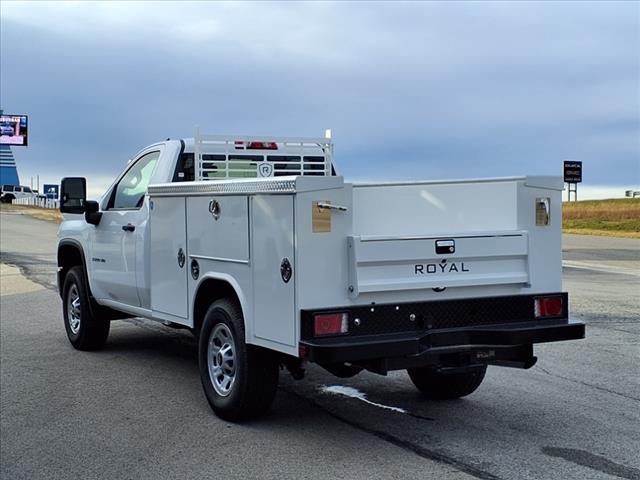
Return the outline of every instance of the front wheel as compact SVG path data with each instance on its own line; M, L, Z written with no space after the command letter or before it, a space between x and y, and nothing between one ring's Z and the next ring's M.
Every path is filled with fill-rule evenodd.
M90 301L82 267L76 266L68 271L65 278L63 293L63 314L65 327L68 338L73 347L80 350L95 350L103 347L109 334L110 324L109 320L95 316L92 311Z
M474 392L480 385L485 377L487 366L473 367L464 372L447 374L438 372L432 368L412 368L407 370L410 378L419 391L428 398L436 400L440 400L455 399L466 396Z
M234 302L225 299L214 302L209 308L205 316L199 336L199 364L201 380L206 397L216 415L226 420L235 421L256 417L266 412L272 404L277 389L279 361L276 355L264 348L246 344L243 317L239 306Z

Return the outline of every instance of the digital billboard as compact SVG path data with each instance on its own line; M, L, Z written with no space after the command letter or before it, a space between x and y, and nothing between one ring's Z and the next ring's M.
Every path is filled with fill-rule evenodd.
M564 182L569 183L582 183L582 161L564 161Z
M25 115L10 115L2 114L0 117L0 144L16 146L28 146L28 117Z

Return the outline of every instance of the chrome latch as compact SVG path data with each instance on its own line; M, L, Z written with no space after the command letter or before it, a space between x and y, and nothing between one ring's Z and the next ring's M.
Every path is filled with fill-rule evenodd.
M328 203L317 202L317 207L321 209L327 209L341 211L347 211L348 209L347 207L338 205L335 205Z
M442 240L436 240L435 244L435 248L436 254L450 254L455 253L455 241L452 239L444 239Z
M219 202L216 200L210 200L208 209L209 211L212 215L215 220L218 220L220 216L221 212L221 208Z

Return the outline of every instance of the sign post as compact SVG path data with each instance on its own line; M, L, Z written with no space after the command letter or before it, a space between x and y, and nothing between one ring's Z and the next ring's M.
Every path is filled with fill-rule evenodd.
M568 201L571 201L571 193L574 192L574 201L577 201L577 184L582 182L582 161L564 161L564 182L568 184Z

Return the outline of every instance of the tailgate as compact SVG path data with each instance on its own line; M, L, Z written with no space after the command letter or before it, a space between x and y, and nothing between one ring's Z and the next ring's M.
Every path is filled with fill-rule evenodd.
M510 231L506 232L480 232L466 235L393 237L389 236L348 236L349 268L349 291L352 299L363 293L388 291L513 284L526 284L530 283L529 272L528 237L526 231Z

